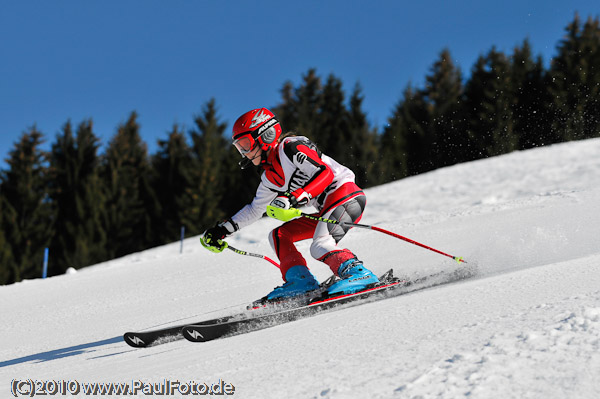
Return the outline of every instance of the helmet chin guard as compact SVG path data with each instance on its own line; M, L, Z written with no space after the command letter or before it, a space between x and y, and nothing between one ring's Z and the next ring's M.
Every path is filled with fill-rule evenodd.
M262 164L266 162L268 157L268 151L263 151L261 150L260 154L252 158L249 158L243 155L243 159L237 164L239 165L241 169L246 169L251 166L253 165L253 160L259 157L261 158L260 164Z

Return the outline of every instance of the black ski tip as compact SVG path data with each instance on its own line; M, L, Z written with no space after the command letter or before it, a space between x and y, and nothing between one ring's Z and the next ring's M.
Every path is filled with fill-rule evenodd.
M126 332L123 336L124 341L129 345L135 348L142 348L147 347L149 343L147 343L139 336L135 333L131 332Z

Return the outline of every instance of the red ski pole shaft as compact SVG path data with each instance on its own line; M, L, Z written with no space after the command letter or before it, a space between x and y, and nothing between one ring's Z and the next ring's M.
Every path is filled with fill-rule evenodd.
M310 219L332 224L337 224L354 227L368 229L380 232L402 240L421 247L445 256L451 258L459 263L468 263L461 257L457 257L446 253L423 244L411 239L381 228L375 226L369 225L346 222L341 222L336 220L332 220L321 217L314 216L303 213L302 212L301 216Z
M468 263L461 257L457 257L428 246L418 242L411 239L381 228L374 226L365 226L373 230L378 231L410 243L421 247L437 253L451 258L459 263ZM351 224L356 227L360 226L356 224ZM348 223L343 223L346 224Z
M269 262L278 268L280 268L280 265L276 262L270 258L266 256L261 254L251 253L246 251L240 250L227 244L227 248L238 254L242 255L255 257L263 259Z

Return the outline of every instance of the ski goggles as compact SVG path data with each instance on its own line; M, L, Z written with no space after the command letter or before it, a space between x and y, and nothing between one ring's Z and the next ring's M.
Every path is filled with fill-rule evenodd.
M249 133L233 141L233 144L242 156L252 151L253 148L255 147L256 141L252 136L250 132Z

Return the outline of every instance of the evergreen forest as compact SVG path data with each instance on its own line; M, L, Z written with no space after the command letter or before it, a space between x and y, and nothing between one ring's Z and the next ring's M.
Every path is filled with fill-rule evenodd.
M230 141L231 125L218 115L218 100L213 98L201 105L189 131L175 124L158 143L157 151L150 155L142 138L137 112L132 111L107 143L100 143L92 118L75 124L67 120L47 151L41 148L48 138L34 126L24 131L7 154L5 169L0 170L0 285L41 277L45 247L49 249L48 276L62 274L70 267L79 268L178 240L183 226L187 237L200 234L217 221L229 217L252 199L260 178L256 168L239 170L240 157ZM453 61L449 50L443 49L425 74L424 87L406 86L383 128L371 126L363 109L364 94L358 82L348 91L336 75L320 76L315 69L308 70L297 84L283 82L279 104L263 104L275 113L286 131L312 138L322 151L353 170L359 186L367 188L450 165L556 143L600 137L600 23L598 17L583 19L576 15L556 45L556 53L547 68L526 39L507 55L493 47L480 55L466 75ZM227 115L232 121L240 115Z

